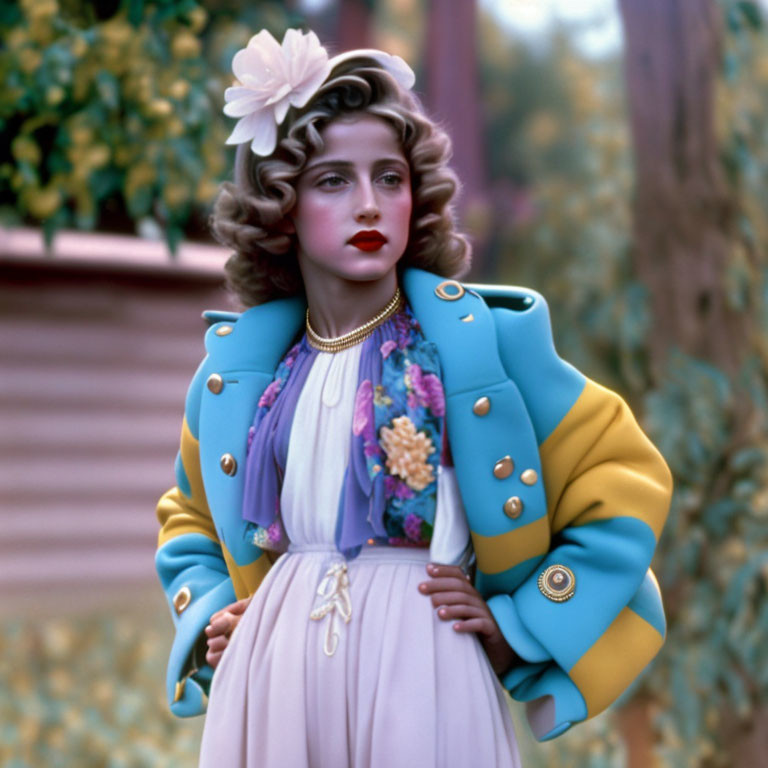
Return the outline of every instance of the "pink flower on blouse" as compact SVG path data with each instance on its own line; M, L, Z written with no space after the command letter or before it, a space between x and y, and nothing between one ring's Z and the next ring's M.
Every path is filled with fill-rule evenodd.
M267 388L265 389L258 402L258 407L271 407L274 403L281 389L282 383L282 378L277 378L269 384Z
M372 418L373 388L371 380L365 379L360 385L356 394L355 400L353 420L353 434L356 436L362 435L366 443L374 438L374 430L371 422Z
M268 527L267 532L267 536L270 543L275 544L279 543L282 538L282 533L280 525L278 521L276 520Z
M421 542L421 532L422 522L420 518L411 512L405 519L403 524L403 528L406 535L411 541L417 542Z
M407 370L416 404L429 408L436 416L441 417L445 415L445 399L442 384L439 378L433 374L423 374L421 367L416 364L411 364ZM408 405L414 408L414 401L409 393Z
M288 353L284 361L287 368L292 369L301 347L301 343L296 343L291 349Z
M381 345L380 350L381 355L385 360L391 353L391 352L397 348L397 342L394 340L387 340Z
M414 494L413 490L404 482L397 477L392 475L387 475L384 480L385 484L385 497L390 498L393 496L400 499L406 499L413 498Z

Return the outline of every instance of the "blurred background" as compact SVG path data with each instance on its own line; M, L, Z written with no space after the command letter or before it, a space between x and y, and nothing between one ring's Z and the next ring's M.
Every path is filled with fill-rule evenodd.
M457 211L476 248L471 280L529 285L547 295L560 354L628 399L674 471L677 492L655 564L666 600L670 632L664 651L616 708L547 745L536 745L518 722L525 766L705 768L768 765L768 280L768 43L764 2L698 0L296 0L292 2L195 0L0 0L0 688L0 766L195 766L202 720L176 721L168 713L162 681L173 628L153 570L156 500L172 481L185 387L203 352L201 309L232 307L222 285L223 252L209 237L206 222L218 183L230 176L234 150L223 145L233 123L221 114L233 54L264 26L279 39L287 27L311 27L335 50L372 45L404 56L417 70L417 90L432 114L449 128L464 189Z

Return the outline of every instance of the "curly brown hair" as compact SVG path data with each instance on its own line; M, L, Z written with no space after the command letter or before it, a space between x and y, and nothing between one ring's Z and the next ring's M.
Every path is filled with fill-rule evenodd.
M312 153L323 149L322 129L337 117L358 113L374 115L393 125L401 140L403 152L410 165L413 205L409 243L398 267L415 266L448 277L459 277L468 270L472 251L466 238L456 231L451 204L459 188L457 178L448 166L452 146L446 133L426 116L420 102L372 59L358 57L339 64L309 103L301 109L292 108L279 129L276 150L264 159L252 153L247 143L237 147L233 182L222 183L209 224L217 240L234 251L225 266L228 286L244 306L252 306L272 299L304 292L296 255L296 239L286 226L286 219L296 202L295 184Z

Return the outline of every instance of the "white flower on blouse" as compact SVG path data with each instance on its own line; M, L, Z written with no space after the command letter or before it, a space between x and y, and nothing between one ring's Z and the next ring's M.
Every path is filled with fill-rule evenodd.
M308 102L329 75L331 68L328 55L313 31L304 35L296 29L288 29L281 46L266 29L251 38L247 46L235 54L232 67L239 84L226 89L224 111L228 116L240 118L226 144L239 144L250 140L253 153L264 156L271 154L276 145L277 126L283 122L290 106L301 108Z

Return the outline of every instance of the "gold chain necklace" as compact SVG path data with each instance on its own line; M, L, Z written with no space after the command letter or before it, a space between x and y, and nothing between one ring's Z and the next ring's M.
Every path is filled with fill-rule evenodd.
M375 329L386 321L400 309L402 304L401 292L398 286L392 298L382 310L361 326L341 336L333 338L325 338L318 335L311 326L309 316L309 307L306 312L306 331L309 344L320 351L325 352L335 353L351 347L362 341L372 334Z

